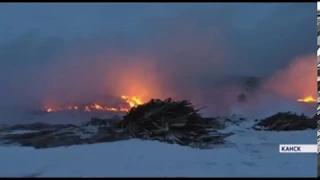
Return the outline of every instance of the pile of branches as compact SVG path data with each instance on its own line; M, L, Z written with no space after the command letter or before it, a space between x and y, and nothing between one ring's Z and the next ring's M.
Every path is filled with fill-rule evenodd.
M204 118L198 113L202 108L196 110L188 100L178 101L174 101L170 98L163 100L156 100L152 99L148 103L132 108L128 114L124 116L123 120L118 123L118 127L128 133L131 137L135 138L153 140L170 143L194 147L203 148L207 147L213 144L225 143L223 139L232 134L222 134L217 132L217 129L222 128L223 125L213 118Z
M0 141L6 144L19 144L23 146L29 146L37 148L47 148L61 146L68 146L78 144L87 144L103 142L110 142L130 139L135 138L147 140L156 140L167 143L176 144L198 148L211 148L216 144L223 144L225 138L233 134L230 133L226 134L220 133L216 130L224 128L224 126L219 119L211 118L203 118L199 113L201 109L195 109L189 101L173 101L170 98L165 100L151 100L147 103L138 106L133 108L122 118L118 117L114 117L110 119L104 119L100 117L90 119L90 121L78 126L74 125L54 125L38 123L23 125L19 125L11 126L0 129ZM28 130L23 133L19 133L20 130Z
M254 129L261 130L261 128L266 129L264 130L282 131L299 130L312 129L316 129L317 127L317 122L316 118L317 116L310 118L302 114L298 115L294 113L288 112L281 112L269 117L262 120L254 126Z

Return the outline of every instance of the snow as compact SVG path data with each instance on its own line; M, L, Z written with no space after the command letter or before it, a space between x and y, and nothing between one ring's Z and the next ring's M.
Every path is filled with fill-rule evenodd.
M252 122L246 122L239 126L230 126L226 131L231 131L236 134L227 138L228 142L226 146L221 146L214 149L206 150L195 149L153 141L144 141L135 139L124 141L86 145L81 145L37 150L32 148L20 147L0 147L0 177L317 177L317 154L279 154L279 144L315 144L316 130L311 130L288 132L276 132L256 131L246 128L251 126Z
M98 127L89 125L89 126L84 127L86 128L81 128L80 131L74 131L75 135L77 135L82 139L86 139L91 137L98 132ZM85 133L82 132L87 132Z
M16 131L4 132L0 132L0 135L9 135L18 134L33 133L38 132L40 131L26 130L14 130Z

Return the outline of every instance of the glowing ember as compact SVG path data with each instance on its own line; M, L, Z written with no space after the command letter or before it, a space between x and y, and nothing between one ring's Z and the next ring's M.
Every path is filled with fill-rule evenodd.
M308 97L301 99L297 99L297 101L302 102L308 103L315 102L317 101L311 96L308 96Z
M135 107L141 104L142 104L142 102L139 98L135 96L134 97L124 96L124 95L120 97L129 105L126 107L120 107L122 106L116 107L109 107L101 104L95 103L83 106L69 106L56 108L45 106L40 110L45 111L49 113L52 112L63 111L67 110L72 111L82 111L86 112L97 111L104 111L123 112L127 112L131 109L129 108Z

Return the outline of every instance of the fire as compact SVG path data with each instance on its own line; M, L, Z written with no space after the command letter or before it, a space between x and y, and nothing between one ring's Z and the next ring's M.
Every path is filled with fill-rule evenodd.
M44 107L40 109L43 111L49 112L47 113L53 112L69 110L70 111L82 111L86 112L97 111L104 111L123 112L127 112L131 109L129 108L135 107L141 104L142 104L142 100L135 96L131 97L123 95L120 97L127 103L127 107L121 107L123 106L115 107L109 107L98 103L88 104L84 106L75 106L75 105L63 107L54 108L52 107L44 106Z
M303 102L307 103L316 102L316 98L315 100L312 96L308 96L305 98L301 99L297 99L298 102Z
M134 96L130 98L128 96L122 95L121 98L125 100L126 100L126 102L131 106L129 107L134 107L138 105L141 105L142 103L142 101L140 99L135 96Z
M283 97L290 99L296 99L300 102L310 103L311 102L316 102L315 98L317 98L317 83L316 83L317 72L315 69L317 61L315 59L315 54L309 54L311 55L306 55L295 58L290 64L287 68L278 71L271 77L267 79L265 83L263 83L263 87L267 90L275 93ZM297 98L302 98L298 100Z
M102 110L103 108L103 107L97 104L92 105L94 106L94 108L98 110Z

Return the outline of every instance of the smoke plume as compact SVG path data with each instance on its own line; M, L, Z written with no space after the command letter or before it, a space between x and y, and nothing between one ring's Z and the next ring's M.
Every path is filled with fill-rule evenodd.
M259 92L250 92L251 102L264 103L259 97L267 97L262 92L272 92L276 95L295 101L296 98L308 95L315 96L316 62L314 54L316 38L314 7L313 3L257 4L236 3L230 4L177 4L173 3L167 4L147 4L143 3L135 4L80 4L0 4L0 32L3 37L0 41L0 107L13 106L33 107L47 104L58 105L65 102L86 101L105 95L117 96L126 95L140 96L145 101L151 98L162 98L171 97L179 99L189 99L201 106L208 106L207 112L221 114L232 112L235 108L238 94L246 91L236 79L240 77L254 76L266 80Z

